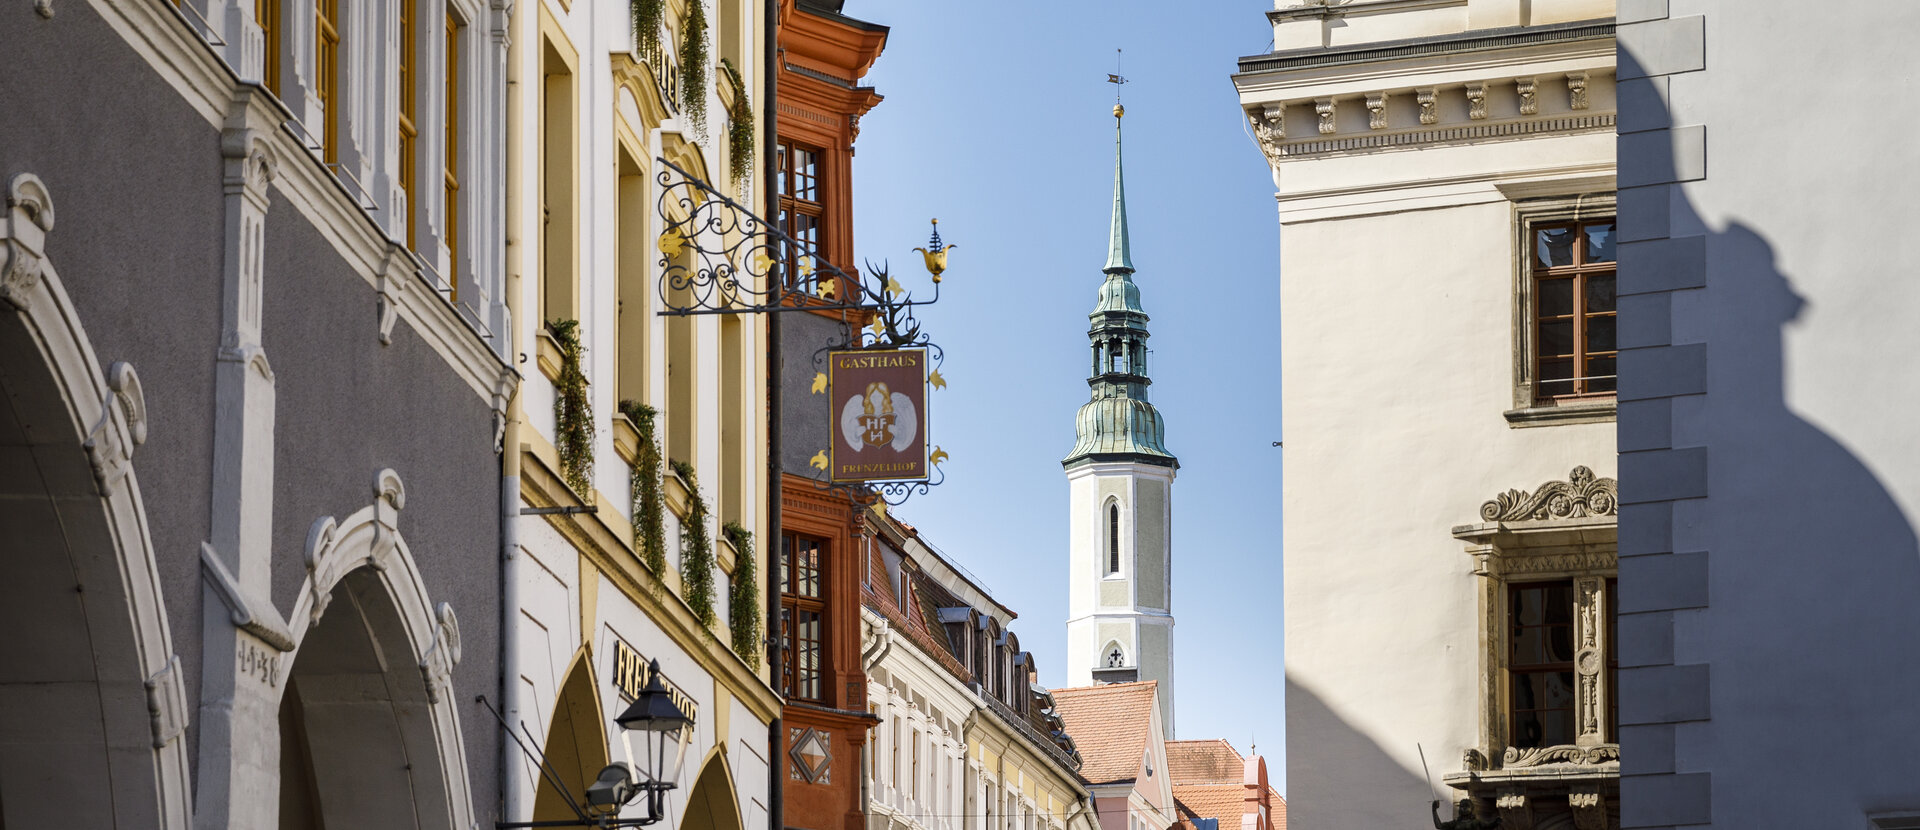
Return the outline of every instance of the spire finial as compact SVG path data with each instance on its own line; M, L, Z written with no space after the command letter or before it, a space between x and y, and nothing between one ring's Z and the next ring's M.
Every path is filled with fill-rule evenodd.
M1124 114L1124 108L1119 102L1119 85L1127 83L1127 79L1117 72L1108 75L1108 82L1116 85L1116 103L1114 107L1114 115L1116 119L1116 135L1114 197L1110 234L1110 247L1108 260L1103 270L1109 273L1125 272L1130 273L1134 270L1130 258L1122 166L1121 139L1121 119ZM1116 71L1120 68L1118 63L1121 52L1116 49Z

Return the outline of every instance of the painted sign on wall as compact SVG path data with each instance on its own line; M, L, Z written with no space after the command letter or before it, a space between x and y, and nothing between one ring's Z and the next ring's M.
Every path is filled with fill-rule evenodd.
M926 425L927 352L922 349L842 351L829 353L829 390L831 398L831 432L830 479L837 481L856 481L924 478L928 476Z
M614 643L614 665L612 681L626 701L635 700L648 683L650 670L649 662L622 640L615 638ZM698 704L672 682L663 676L660 681L668 690L672 700L686 715L691 723L698 723Z

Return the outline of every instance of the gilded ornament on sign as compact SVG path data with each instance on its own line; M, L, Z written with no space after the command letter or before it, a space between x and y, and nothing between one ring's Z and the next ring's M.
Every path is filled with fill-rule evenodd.
M930 386L937 389L942 389L946 387L946 382L938 370L934 370L930 373L928 381Z
M936 217L930 221L933 226L929 247L912 249L923 255L926 268L932 276L934 282L939 283L948 265L948 251L958 246L944 244L939 235L937 225L938 221Z

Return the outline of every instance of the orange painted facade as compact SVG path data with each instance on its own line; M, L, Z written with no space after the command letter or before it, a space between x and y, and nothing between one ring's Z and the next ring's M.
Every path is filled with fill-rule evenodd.
M783 768L783 824L794 830L864 830L865 820L861 791L861 751L876 720L866 709L866 680L860 653L861 577L865 544L862 509L841 491L821 489L810 477L789 473L782 477L781 534L819 547L821 620L819 679L811 694L789 694L783 711L784 747L777 761ZM837 0L779 0L776 133L780 142L815 153L814 204L820 222L815 255L854 275L851 161L860 118L881 100L879 93L859 83L885 46L887 28L841 15ZM806 357L790 354L785 361L787 387L804 389L814 370ZM802 656L790 651L786 657L790 671ZM819 762L821 745L827 748L824 772ZM838 320L846 312L814 312ZM812 441L812 437L792 436L791 441Z

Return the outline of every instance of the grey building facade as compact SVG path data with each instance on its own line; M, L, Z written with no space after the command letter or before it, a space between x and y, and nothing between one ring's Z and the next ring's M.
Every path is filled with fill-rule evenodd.
M1624 1L1619 4L1620 580L1622 815L1624 827L1920 827L1920 781L1907 748L1920 728L1911 690L1920 674L1920 556L1912 523L1920 492L1909 406L1920 390L1906 355L1915 342L1913 254L1898 244L1910 224L1895 188L1916 170L1911 138L1920 116L1891 104L1915 86L1896 58L1920 11L1904 3L1823 3L1816 20L1784 2Z
M0 667L0 827L474 827L495 819L500 729L475 697L499 689L500 419L515 373L491 333L500 329L497 202L480 161L497 152L504 132L480 128L505 98L494 69L506 46L485 36L505 11L459 0L418 4L414 30L395 6L343 3L328 62L313 55L315 3L98 1L6 4L0 20L0 180L8 188L0 244ZM395 142L397 63L421 56L408 77L428 94L417 112L419 144ZM434 195L410 199L398 179L406 152L433 171ZM324 108L315 110L315 72L337 72ZM439 199L442 168L466 188Z

